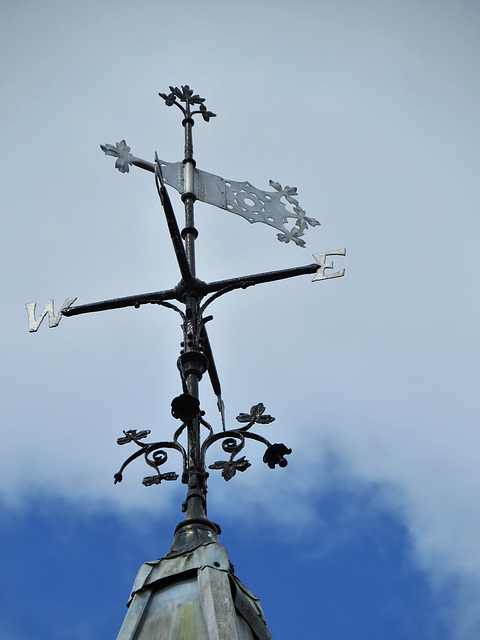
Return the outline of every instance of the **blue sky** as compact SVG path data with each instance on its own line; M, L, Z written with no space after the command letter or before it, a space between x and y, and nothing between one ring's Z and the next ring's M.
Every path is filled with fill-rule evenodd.
M246 454L253 466L227 483L212 473L209 483L209 515L224 529L221 538L242 581L261 598L275 640L291 637L298 625L312 637L477 640L480 630L480 538L478 414L479 346L478 262L474 243L479 231L479 8L476 2L348 2L187 2L182 5L148 0L65 3L48 0L44 3L3 1L0 10L2 174L2 445L0 456L2 603L0 607L0 640L69 637L78 640L116 635L138 565L166 553L180 515L183 486L142 487L143 465L132 466L121 485L111 482L126 453L114 443L124 428L151 429L153 437L169 438L176 427L169 404L180 391L176 363L181 335L178 318L167 310L144 307L63 319L59 327L28 334L24 303L77 296L79 303L173 287L179 278L151 175L136 169L122 176L98 147L125 139L136 156L175 162L183 158L183 133L178 116L157 97L171 85L191 84L218 118L194 126L194 151L198 168L267 190L269 179L298 187L299 204L322 224L306 233L307 249L277 242L275 230L198 203L198 277L211 280L311 263L313 253L347 247L347 257L334 260L345 278L313 284L309 276L232 293L215 303L209 333L222 383L228 423L260 401L277 420L265 427L264 436L294 449L286 469L265 469L255 445ZM201 389L202 405L215 428L220 426L207 382ZM172 192L173 205L180 214L181 200Z
M369 515L358 521L356 532L326 553L320 551L311 532L292 544L288 537L266 527L243 526L241 517L227 519L222 537L238 574L248 584L253 584L262 601L273 637L284 638L311 633L338 638L363 638L387 636L393 640L418 636L437 640L448 637L445 614L438 616L439 599L432 594L425 576L411 564L408 536L403 525L388 514ZM157 517L136 527L111 512L80 513L66 502L44 497L41 505L31 505L27 512L12 518L2 526L2 565L8 576L8 587L2 595L2 638L47 637L55 640L65 637L65 629L76 638L96 638L111 634L124 614L124 602L137 568L145 557L154 558L160 545L167 549L170 543L170 532L162 519ZM369 496L353 498L332 490L311 505L325 518L332 535L344 536L341 511L351 507L357 509L369 504ZM20 559L16 554L19 547L23 550ZM30 612L25 616L25 601ZM21 590L24 600L17 598Z

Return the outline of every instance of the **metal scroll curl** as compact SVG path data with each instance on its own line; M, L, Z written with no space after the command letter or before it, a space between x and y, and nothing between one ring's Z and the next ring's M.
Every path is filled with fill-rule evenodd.
M288 464L285 456L293 452L282 443L272 443L264 437L256 433L250 431L254 424L269 424L276 419L265 413L265 406L261 403L252 406L249 413L240 413L235 419L244 426L233 429L215 433L209 423L205 421L200 411L199 423L207 429L208 434L203 441L199 454L199 466L204 472L206 468L206 453L211 446L220 441L222 449L228 456L228 460L217 460L207 468L214 470L221 470L222 477L227 481L233 478L237 473L246 471L252 464L244 456L238 457L244 448L248 439L254 440L265 445L266 449L263 458L263 462L273 469L277 466L284 467ZM150 434L150 430L137 431L133 430L123 431L124 436L117 439L117 444L122 445L133 442L140 448L124 462L120 469L114 476L115 483L122 481L124 469L137 458L143 455L146 463L157 472L153 475L144 477L142 481L145 487L159 484L163 481L175 481L179 476L176 472L161 473L160 468L168 461L168 455L166 449L175 449L181 453L183 463L182 478L186 477L188 466L186 450L178 441L179 436L187 427L187 422L183 422L175 433L172 441L166 441L151 443L145 443L141 441ZM176 404L173 408L177 409Z
M135 430L124 431L124 436L117 439L117 444L121 445L133 442L140 448L123 463L118 472L114 474L114 484L121 482L123 479L123 471L129 464L139 457L143 455L146 463L156 471L155 475L147 476L143 478L142 483L145 486L150 486L156 484L161 484L162 481L174 481L178 479L179 475L175 472L170 472L162 473L159 468L166 463L168 459L168 455L165 449L174 449L180 452L182 456L183 468L183 475L186 471L187 465L187 457L185 449L177 440L178 436L184 428L183 426L175 433L173 441L166 441L151 443L150 444L139 441L150 434L150 430L146 430L138 432Z
M267 439L260 435L249 431L254 424L269 424L276 419L265 413L264 404L260 403L251 407L250 413L240 413L236 418L238 422L245 423L245 426L211 435L205 439L201 451L201 464L205 466L206 451L216 442L222 440L222 448L225 452L230 454L228 460L214 462L208 468L214 470L221 470L223 478L228 481L236 475L237 471L244 472L252 465L244 456L237 458L238 454L244 449L247 439L255 440L262 443L267 447L262 461L273 469L277 464L284 468L288 463L285 457L293 451L281 443L272 444Z

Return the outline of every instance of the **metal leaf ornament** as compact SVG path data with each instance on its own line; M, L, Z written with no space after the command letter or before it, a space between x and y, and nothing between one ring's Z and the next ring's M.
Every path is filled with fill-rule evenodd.
M136 441L144 438L148 436L151 432L150 430L143 430L138 432L135 430L129 430L123 431L124 437L117 438L117 444L121 445Z
M185 89L189 90L189 86L187 84L186 87L182 86L182 91L176 87L172 87L172 86L169 87L172 93L182 101L186 101Z
M292 196L297 195L297 187L291 187L287 185L283 188L280 183L269 179L269 185L279 192L282 192L287 202L293 205L293 210L297 219L293 228L283 233L277 234L277 238L282 242L288 243L292 241L299 246L305 247L305 241L301 237L310 224L311 227L320 225L320 222L314 218L307 217L304 209L300 207L298 200Z
M175 102L175 95L172 93L168 95L164 93L159 93L159 96L163 98L166 106L173 106L173 105Z
M145 486L151 486L155 484L159 485L163 481L173 481L177 480L179 476L174 472L169 472L167 473L150 476L143 478L142 483Z
M165 102L166 106L171 106L176 105L183 113L186 118L190 118L196 114L200 114L207 123L211 118L216 117L216 114L207 110L204 104L205 98L200 97L198 94L193 94L193 90L187 85L185 85L180 88L171 86L170 87L171 94L159 93L159 95ZM193 111L189 108L193 105L199 105L199 110ZM186 104L186 109L179 103L181 102Z
M201 104L199 105L200 112L204 120L208 122L209 121L211 117L215 117L217 115L216 114L206 109L205 105Z
M218 461L209 466L209 469L215 470L222 469L222 477L227 481L228 481L235 476L237 471L243 472L252 465L243 455L241 459L236 460L222 461Z
M241 430L244 431L248 429L256 423L261 424L268 424L274 421L276 419L270 415L264 415L265 407L263 403L259 403L259 404L252 406L249 414L244 413L240 413L236 418L237 421L241 423L248 423L247 426L242 428Z

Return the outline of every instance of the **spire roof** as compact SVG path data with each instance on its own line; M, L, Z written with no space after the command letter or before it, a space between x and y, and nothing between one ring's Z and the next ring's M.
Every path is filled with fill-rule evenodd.
M137 574L128 604L128 611L116 640L268 640L272 637L266 625L264 615L258 598L246 588L236 576L226 550L211 533L211 542L202 543L192 550L143 564Z

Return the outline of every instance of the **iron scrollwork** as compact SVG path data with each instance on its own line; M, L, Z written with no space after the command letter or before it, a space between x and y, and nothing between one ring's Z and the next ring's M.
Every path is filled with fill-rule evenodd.
M155 475L143 477L142 484L145 486L150 486L155 484L159 484L163 481L175 481L180 476L175 472L160 473L160 467L168 461L168 455L165 449L175 449L181 453L183 462L183 473L185 473L187 466L187 458L185 449L177 440L178 436L183 429L181 428L175 433L173 441L166 441L151 443L146 443L139 441L151 434L149 429L140 431L132 430L123 431L124 436L117 439L117 444L122 445L133 442L140 448L125 461L118 472L114 474L114 484L121 482L123 479L123 471L131 462L142 455L144 456L146 463L156 471Z
M267 447L263 460L270 468L274 468L278 463L282 468L288 465L284 455L288 455L293 451L282 444L273 444L261 435L249 431L254 424L269 424L276 419L270 415L265 414L265 407L262 402L251 407L250 413L241 413L236 417L237 421L245 426L211 435L206 438L202 446L201 455L202 464L205 464L205 455L209 447L219 440L223 440L222 445L223 450L231 455L227 461L216 461L207 468L214 470L222 470L222 475L226 481L235 476L237 471L243 472L252 465L244 456L236 460L236 456L245 448L246 439L252 439L262 443Z
M206 465L205 459L207 451L214 443L221 441L222 450L229 455L229 459L216 461L207 468L214 470L221 470L222 477L227 481L233 478L237 472L245 472L251 465L244 455L237 459L237 455L244 449L247 439L255 440L265 445L266 449L263 458L263 462L273 469L277 465L284 468L287 464L285 457L293 451L282 443L272 443L262 436L249 430L256 424L269 424L276 419L270 415L265 414L265 407L262 402L251 407L250 413L240 413L235 419L244 426L233 429L215 433L209 423L204 420L202 411L198 409L199 423L207 429L208 433L201 446L199 458L199 468L205 471ZM134 460L143 455L147 464L156 470L155 475L145 477L141 482L146 486L159 484L163 481L175 481L180 476L174 472L160 473L160 467L167 462L168 456L165 449L175 449L181 453L183 461L182 478L186 478L188 465L186 450L178 441L179 436L187 427L186 420L179 429L175 432L173 440L169 442L163 441L149 444L141 441L150 434L150 430L131 430L123 431L124 435L117 439L117 444L122 445L134 442L140 448L124 462L120 469L114 476L115 484L122 481L124 469ZM189 419L197 409L196 403L188 402L191 398L185 393L172 401L172 416L185 418L188 413Z

